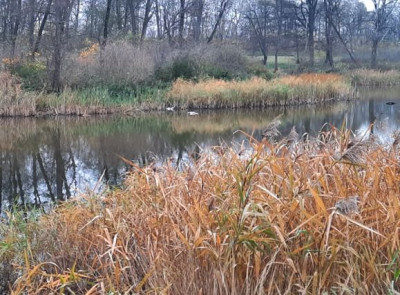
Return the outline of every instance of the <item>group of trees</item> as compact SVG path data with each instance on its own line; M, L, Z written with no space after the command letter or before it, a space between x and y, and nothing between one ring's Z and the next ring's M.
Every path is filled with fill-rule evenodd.
M315 61L315 48L326 51L326 63L333 67L333 49L339 47L345 50L353 62L358 62L353 50L361 46L370 46L370 62L372 67L376 67L378 47L382 40L398 42L400 37L400 12L398 0L371 0L375 8L369 12L360 0L178 0L0 0L0 42L11 57L22 53L29 53L32 58L45 48L52 54L53 75L52 84L53 89L60 89L60 72L63 52L81 46L83 40L88 39L98 42L104 49L109 38L124 38L136 43L151 39L165 39L178 46L191 42L212 42L217 39L233 40L247 45L249 49L257 49L263 56L266 64L268 56L283 53L297 54L298 63L302 58L312 67ZM303 52L307 52L307 58L303 58Z

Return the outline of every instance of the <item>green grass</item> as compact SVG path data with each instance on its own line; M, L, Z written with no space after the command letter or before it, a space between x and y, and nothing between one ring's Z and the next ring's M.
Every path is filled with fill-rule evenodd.
M291 72L295 71L298 67L296 63L296 57L294 56L283 56L279 55L278 58L278 69L285 72ZM271 71L273 71L275 66L275 56L271 55L272 56L268 56L267 64L266 67ZM249 57L250 64L262 64L263 58L262 56L251 56L253 57Z

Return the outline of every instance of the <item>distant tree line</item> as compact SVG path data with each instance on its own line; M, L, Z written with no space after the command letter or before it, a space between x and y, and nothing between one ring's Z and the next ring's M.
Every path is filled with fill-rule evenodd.
M334 50L339 47L344 49L353 64L358 62L354 51L361 46L370 48L370 67L377 67L378 48L382 41L399 42L400 34L400 6L397 0L372 0L375 8L369 12L360 0L162 0L0 0L0 40L4 56L14 57L23 54L28 55L33 59L45 49L51 53L52 71L52 88L56 90L60 88L60 75L63 52L78 48L87 39L97 42L103 49L107 44L108 39L123 38L137 44L150 40L165 40L177 46L192 42L210 43L219 40L230 40L247 45L248 49L259 51L263 57L263 63L266 64L269 56L275 56L275 70L279 69L277 59L279 54L295 54L298 63L304 59L311 68L315 62L315 49L323 50L326 56L325 64L334 67Z

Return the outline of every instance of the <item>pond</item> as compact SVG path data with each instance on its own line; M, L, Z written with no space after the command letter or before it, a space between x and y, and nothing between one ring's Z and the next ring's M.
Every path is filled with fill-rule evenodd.
M360 100L348 102L341 102L320 106L306 106L257 110L200 111L198 116L189 116L185 113L171 112L146 114L135 116L79 117L28 118L0 119L0 208L1 212L15 206L39 207L61 200L65 200L87 190L92 190L103 174L102 183L114 186L120 186L129 167L124 163L119 156L133 161L143 166L155 160L160 162L168 159L177 165L181 162L197 153L204 147L226 143L239 142L246 139L244 133L234 131L241 130L260 139L265 126L279 114L283 114L280 132L287 135L295 124L298 134L316 134L326 122L339 127L345 122L346 126L357 132L367 131L371 122L376 121L373 132L383 142L389 142L391 134L400 127L400 88L385 88L383 89L360 89Z

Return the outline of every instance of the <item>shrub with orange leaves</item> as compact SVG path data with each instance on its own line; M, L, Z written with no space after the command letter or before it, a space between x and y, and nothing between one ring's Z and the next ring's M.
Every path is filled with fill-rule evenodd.
M93 57L98 53L100 48L98 43L90 43L89 46L82 50L79 54L79 60L82 61L89 61L93 60Z

